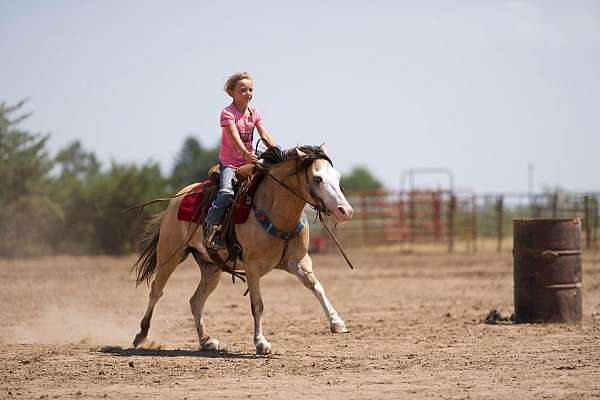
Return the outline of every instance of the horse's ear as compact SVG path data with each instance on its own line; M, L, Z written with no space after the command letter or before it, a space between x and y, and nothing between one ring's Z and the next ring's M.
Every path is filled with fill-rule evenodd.
M328 153L328 149L326 143L322 143L319 147L326 155Z
M306 153L303 152L299 149L297 148L295 149L297 154L299 158L302 158L307 156Z

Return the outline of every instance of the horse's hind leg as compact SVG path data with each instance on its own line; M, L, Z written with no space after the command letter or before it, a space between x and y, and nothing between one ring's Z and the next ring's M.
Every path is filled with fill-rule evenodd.
M345 322L340 318L335 309L327 297L323 287L314 274L312 267L312 261L309 255L305 254L301 261L291 262L283 267L284 270L298 277L298 278L318 299L324 311L330 325L330 329L332 333L344 333L348 332Z
M219 278L221 274L221 270L214 264L209 263L199 258L197 252L192 252L193 255L201 270L201 280L194 294L190 300L190 304L197 330L200 345L202 350L213 351L225 350L226 346L218 341L217 339L211 338L206 334L203 318L203 310L207 299L217 286L219 282Z
M137 347L146 340L154 308L156 304L162 295L164 287L170 276L175 269L185 258L185 253L181 252L177 254L168 254L164 251L161 252L161 248L159 243L157 259L157 267L156 274L152 282L148 306L145 314L140 324L140 331L136 336L133 342L133 346Z

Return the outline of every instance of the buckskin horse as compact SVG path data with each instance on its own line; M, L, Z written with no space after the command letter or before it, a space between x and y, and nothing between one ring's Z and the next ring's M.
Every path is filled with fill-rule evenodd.
M252 207L255 211L243 224L235 225L235 231L239 243L243 249L243 261L237 266L243 270L247 282L254 322L254 342L257 354L270 354L271 345L264 336L262 328L263 303L261 297L260 278L275 268L284 270L296 276L317 298L323 309L332 333L343 333L348 332L345 322L340 317L326 295L323 287L314 274L311 259L307 251L309 244L309 229L304 212L305 204L311 204L338 223L348 222L352 217L353 210L342 192L339 184L340 176L327 154L325 146L302 146L279 152L267 150L263 153L264 161L261 165L268 171L258 186L252 200ZM163 293L163 289L172 272L191 252L201 271L201 278L198 286L190 301L201 349L209 351L225 350L225 346L216 339L208 336L204 325L203 310L207 299L217 286L222 269L214 263L202 243L203 236L202 227L196 223L178 220L177 216L182 197L175 195L165 211L157 215L147 223L145 239L140 243L141 256L131 270L137 274L136 284L152 281L148 306L133 344L135 348L146 340L154 308ZM191 185L178 192L183 194L190 189Z

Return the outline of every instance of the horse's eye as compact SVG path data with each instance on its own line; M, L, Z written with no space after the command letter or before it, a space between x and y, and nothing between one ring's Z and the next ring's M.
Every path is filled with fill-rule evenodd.
M345 188L340 185L340 189L343 194L346 194L347 193L345 189Z
M313 178L313 182L318 185L318 184L322 183L323 179L319 176L314 176Z

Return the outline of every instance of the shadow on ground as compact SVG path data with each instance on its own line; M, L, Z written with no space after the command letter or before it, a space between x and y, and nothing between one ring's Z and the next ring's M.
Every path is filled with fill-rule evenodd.
M105 346L98 349L99 352L124 357L140 356L161 357L193 357L210 358L233 359L260 359L272 357L273 356L267 356L252 354L236 353L224 351L202 351L175 349L165 349L123 348L119 346Z

